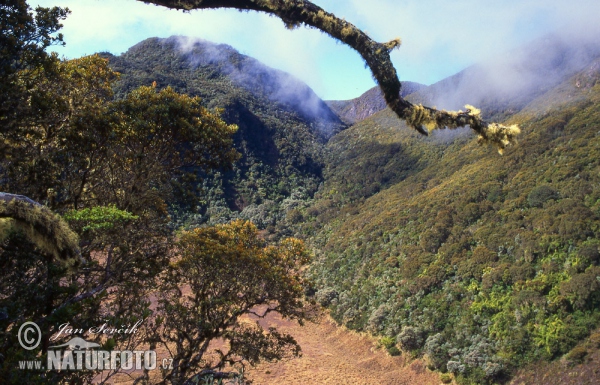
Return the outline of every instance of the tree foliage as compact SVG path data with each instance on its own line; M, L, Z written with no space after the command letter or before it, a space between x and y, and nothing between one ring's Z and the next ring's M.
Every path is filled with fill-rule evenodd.
M205 106L223 108L223 118L227 123L237 125L238 129L233 137L234 147L242 155L230 170L202 173L197 178L201 183L201 201L193 212L181 206L171 219L186 227L224 222L240 218L250 220L262 230L268 229L270 238L275 228L286 236L292 235L282 225L294 218L294 209L302 208L317 189L322 179L324 141L339 130L339 121L321 100L302 83L281 72L267 67L225 45L218 45L200 40L190 42L183 50L181 37L171 37L166 39L152 38L142 41L119 56L106 55L112 68L122 74L114 86L116 98L122 98L141 85L148 85L155 81L158 87L172 86L177 92L201 97Z
M200 99L178 94L169 88L161 90L151 87L142 87L133 91L122 100L112 100L111 82L119 76L108 67L107 61L96 55L57 63L52 78L41 68L32 71L36 82L29 107L37 118L33 121L23 122L15 134L22 139L11 142L10 155L5 164L9 176L5 189L17 191L56 208L69 206L76 209L99 203L112 203L123 209L136 213L149 207L161 207L172 193L173 183L198 170L229 165L238 156L231 146L231 137L236 128L225 124L219 117L200 105Z
M249 363L253 365L263 360L272 361L300 353L300 347L290 335L278 333L275 328L265 328L258 321L270 313L275 312L286 318L302 321L308 318L303 301L306 280L302 274L303 267L309 262L309 255L301 241L294 239L283 240L276 246L267 245L259 236L256 227L249 222L236 221L228 224L196 229L182 233L177 244L180 253L160 277L158 308L156 323L156 341L171 351L174 370L164 376L164 383L175 384L181 383L200 371L221 368L226 364L231 365ZM223 346L215 349L209 346L216 338L224 342Z
M327 144L331 156L323 184L307 214L303 227L319 251L310 270L318 288L316 298L327 298L334 319L357 330L373 330L385 337L396 337L396 342L414 355L426 357L431 368L453 372L459 383L496 383L510 376L514 369L541 360L553 360L567 353L600 325L600 275L599 271L600 197L596 188L600 168L597 138L600 121L600 94L598 66L594 64L589 72L596 79L588 89L575 89L580 73L565 81L562 87L543 97L559 100L551 109L540 110L528 107L510 119L529 130L519 146L509 150L502 165L463 136L422 138L400 133L390 112L381 112L340 133ZM560 134L555 133L560 122Z
M25 0L6 0L0 7L0 71L0 121L3 137L9 133L25 114L22 108L27 100L32 83L27 70L39 67L50 67L58 61L55 56L47 54L45 49L54 44L63 44L63 35L55 33L63 26L59 23L68 15L69 10L57 7L49 8L37 7L34 14ZM0 152L4 149L4 143L0 142Z
M18 36L2 54L4 66L2 75L18 98L10 100L19 113L11 117L3 112L2 147L0 190L16 192L29 196L4 193L0 196L1 235L2 289L0 296L0 377L11 383L88 383L96 375L93 371L28 372L20 375L15 371L19 360L40 358L44 361L52 329L67 321L83 330L100 324L131 325L152 315L150 295L158 286L165 290L159 311L169 312L172 305L167 294L187 285L196 290L196 301L206 301L205 282L197 278L209 276L217 269L233 292L223 304L217 294L204 304L231 315L229 320L214 321L208 313L193 313L199 309L182 307L182 314L157 314L164 337L177 334L180 326L191 334L197 332L184 315L194 314L197 327L198 315L208 316L200 322L216 322L213 332L200 332L189 345L177 345L177 371L164 377L172 383L180 383L205 366L201 360L189 361L190 350L220 337L230 340L230 349L221 362L245 361L253 364L262 359L278 359L288 353L298 354L299 348L290 336L237 323L240 314L255 311L254 305L264 305L266 312L276 311L297 321L307 318L301 310L304 280L299 269L309 261L300 241L288 240L277 247L264 245L253 225L237 223L222 228L198 230L192 235L184 235L178 245L169 222L169 206L189 197L195 204L198 175L214 169L230 167L239 155L232 147L232 137L238 127L224 123L218 110L213 112L203 106L200 99L154 85L133 89L121 99L113 99L113 82L119 77L99 55L64 61L44 54L44 48L63 39L54 35L67 11L38 9L34 18L24 1L1 6L3 37ZM19 348L16 329L26 320L35 321L43 331L41 355ZM102 342L105 348L126 347L130 349L156 341L157 335L146 332L131 336L116 335ZM175 249L182 252L177 263L168 263ZM107 382L116 372L105 373L96 381ZM37 202L63 214L62 218ZM220 250L213 260L211 250Z

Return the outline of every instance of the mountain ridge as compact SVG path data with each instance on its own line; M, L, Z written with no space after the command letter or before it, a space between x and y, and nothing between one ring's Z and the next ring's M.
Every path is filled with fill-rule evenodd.
M384 110L387 106L382 92L377 85L362 94L359 97L348 100L335 100L325 101L328 105L340 118L346 124L351 125L363 120L377 112ZM427 86L415 82L403 81L400 94L403 98Z
M536 98L559 84L582 69L587 63L600 54L600 44L589 37L581 39L579 34L575 36L563 36L556 33L543 36L517 48L481 63L474 64L448 77L428 86L408 81L402 82L401 96L413 102L449 110L464 109L466 104L473 105L482 110L484 117L490 121L501 121L517 112ZM385 100L376 86L356 98L344 101L325 101L347 124L352 125L386 108Z
M286 74L269 68L225 45L218 45L207 42L172 37L167 39L151 38L139 43L120 56L105 54L112 68L123 75L115 86L116 97L120 97L138 86L155 84L159 88L170 86L178 92L200 97L209 109L220 108L225 121L240 127L234 137L235 148L243 155L232 170L197 176L203 202L195 213L189 213L185 207L172 213L178 225L193 226L204 223L218 223L241 217L253 220L262 230L284 219L289 201L296 202L296 197L310 198L322 180L323 156L324 144L331 136L346 127L336 115L304 84ZM289 95L280 90L287 87L299 91L299 95ZM306 99L306 103L300 103L299 99Z

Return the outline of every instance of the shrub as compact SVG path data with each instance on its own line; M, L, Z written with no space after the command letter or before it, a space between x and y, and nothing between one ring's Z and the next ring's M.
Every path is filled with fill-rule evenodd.
M376 310L374 310L368 320L368 329L373 332L380 332L383 330L385 321L388 317L389 311L388 307L382 303ZM394 343L393 338L392 341Z
M391 356L397 356L401 354L401 352L397 347L395 344L394 338L392 337L383 337L379 340L379 344L382 348L383 346Z
M542 207L545 202L551 199L558 199L559 197L558 192L546 185L542 185L536 187L532 189L527 198L527 201L530 207Z
M454 373L462 373L465 371L466 367L465 365L458 361L452 361L452 360L447 362L446 367L449 372Z
M565 358L570 366L574 365L583 363L583 362L588 354L588 353L587 349L583 346L578 346L574 348L565 356Z
M586 258L590 263L596 265L600 260L600 254L598 248L598 246L594 244L588 244L581 246L577 253L582 257Z
M399 333L396 340L402 349L410 351L418 349L423 346L423 338L422 331L414 327L408 326L403 328L400 334Z
M453 379L451 374L446 373L442 373L440 376L440 381L444 384L449 384L451 383Z
M425 343L424 348L424 352L427 354L429 362L428 363L428 367L433 370L442 368L447 362L448 356L447 350L448 348L441 333L436 334L428 337Z
M316 299L319 304L324 307L326 307L330 305L334 299L338 298L338 292L334 289L329 287L319 290L316 294Z
M590 335L589 340L591 344L594 348L600 348L600 332L595 332Z
M597 278L600 274L600 268L595 266L584 273L580 274L576 274L568 281L562 282L560 286L560 293L567 298L574 308L577 309L593 308L599 300L600 294L600 282Z
M388 353L392 356L397 356L401 355L401 351L395 345L386 349Z

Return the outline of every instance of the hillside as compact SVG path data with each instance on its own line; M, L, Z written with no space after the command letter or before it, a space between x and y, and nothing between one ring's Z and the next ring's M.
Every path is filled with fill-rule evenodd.
M329 308L335 321L352 329L376 335L392 354L401 349L426 362L430 369L451 373L460 384L506 382L517 372L517 378L540 378L536 368L552 373L557 358L576 356L578 347L600 323L600 242L599 147L597 137L600 126L600 50L590 42L577 45L558 39L538 42L508 55L507 60L477 65L429 87L409 83L404 87L411 100L456 109L469 102L481 107L490 119L519 124L524 129L519 145L509 149L503 157L477 144L469 130L439 131L428 137L419 136L382 105L381 96L376 88L351 101L322 102L308 88L281 73L269 69L227 47L201 42L185 45L181 38L146 40L119 57L110 56L111 63L122 75L119 94L139 84L170 85L179 91L201 96L208 107L223 107L226 121L240 125L235 144L243 157L231 172L201 176L199 196L204 200L198 212L175 211L176 226L221 222L240 217L254 221L268 238L289 234L308 238L317 256L311 270L316 300ZM324 361L311 345L329 337L326 325L297 331L308 344L306 361L265 367L265 375L257 375L266 383L275 378L292 378L303 382L303 366ZM584 357L596 357L594 343L589 343ZM285 87L301 92L299 96L281 94ZM333 369L322 374L324 379L341 375ZM347 372L349 382L362 374Z
M350 100L338 101L326 101L327 105L339 116L342 121L350 125L354 124L386 108L386 103L380 88L376 86L370 89L358 97ZM406 81L402 83L401 96L404 97L426 87L418 83Z
M408 385L412 384L427 385L440 385L440 375L427 369L421 360L411 360L407 357L391 356L382 348L377 347L377 342L374 338L339 327L327 316L318 323L308 323L301 327L292 322L282 320L275 316L270 316L265 323L282 331L290 332L302 347L302 357L273 363L264 363L248 371L248 377L252 379L255 385L279 384L294 385L317 384L356 385Z
M324 184L312 206L306 212L308 219L303 231L312 235L319 256L311 271L318 287L317 299L329 306L335 320L352 328L392 338L401 348L426 357L431 368L453 372L461 383L489 383L508 379L515 368L542 360L552 360L568 353L600 323L599 245L600 227L599 182L600 74L598 61L589 61L577 73L570 69L556 75L557 83L535 91L511 105L502 104L502 97L493 100L498 107L492 115L499 116L514 108L507 122L520 124L523 130L519 145L500 156L479 145L466 131L436 133L427 138L416 136L385 109L339 134L328 143L329 160ZM424 95L439 85L419 91Z
M201 97L208 108L223 108L223 117L227 122L238 125L239 129L234 138L236 149L243 155L232 171L208 175L198 175L199 192L181 192L184 197L188 194L199 194L203 201L196 213L189 213L186 205L172 213L178 224L192 225L208 222L222 222L239 217L250 219L263 229L285 221L286 213L315 192L322 179L324 142L346 126L310 88L290 75L267 67L255 60L239 53L229 46L177 37L166 39L152 38L139 43L120 56L105 54L113 68L122 74L115 88L118 98L137 86L155 84L159 88L170 86L179 92Z

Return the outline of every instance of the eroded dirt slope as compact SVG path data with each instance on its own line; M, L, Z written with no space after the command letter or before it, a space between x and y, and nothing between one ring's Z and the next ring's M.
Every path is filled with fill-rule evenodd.
M337 326L330 318L324 317L318 324L310 323L300 327L295 323L272 317L267 322L294 336L302 347L302 357L272 364L264 364L248 372L248 377L254 380L255 385L275 384L296 385L317 384L388 385L440 385L439 375L428 370L422 361L409 361L401 357L391 357L384 350L376 348L375 340Z

